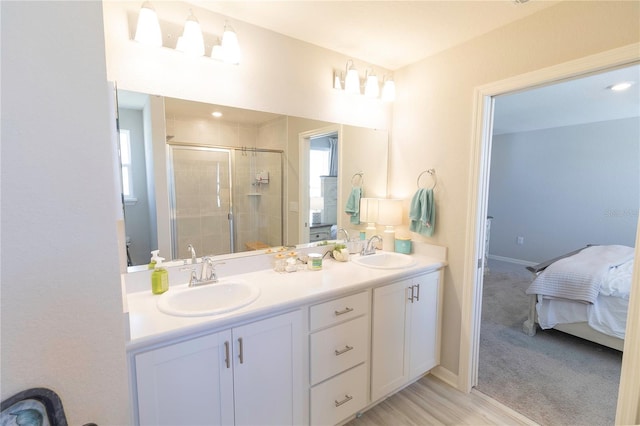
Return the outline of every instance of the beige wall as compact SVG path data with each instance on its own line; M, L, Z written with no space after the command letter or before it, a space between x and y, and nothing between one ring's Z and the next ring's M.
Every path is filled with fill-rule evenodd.
M474 100L474 89L479 86L640 41L639 2L565 2L400 70L394 73L399 95L394 107L390 161L390 195L394 197L410 197L415 188L416 176L425 169L434 167L439 181L435 191L437 205L436 232L433 237L427 238L412 234L415 239L428 241L449 247L449 265L445 274L444 327L442 342L442 366L457 375L460 357L461 324L464 289L474 283L464 282L467 215L469 209L470 183L469 168L472 155Z
M101 5L97 2L3 2L1 6L2 51L2 183L1 330L1 400L32 387L49 387L61 397L69 425L79 425L91 422L103 425L124 425L129 421L128 387L125 354L125 329L118 257L117 221L122 219L115 183L115 115L106 79Z

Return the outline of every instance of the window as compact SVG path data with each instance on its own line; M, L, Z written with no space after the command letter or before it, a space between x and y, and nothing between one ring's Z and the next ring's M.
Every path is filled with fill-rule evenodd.
M133 189L132 168L131 142L130 139L130 131L126 129L120 129L119 133L120 145L120 160L121 164L122 186L123 196L125 201L133 202L137 201L135 197Z

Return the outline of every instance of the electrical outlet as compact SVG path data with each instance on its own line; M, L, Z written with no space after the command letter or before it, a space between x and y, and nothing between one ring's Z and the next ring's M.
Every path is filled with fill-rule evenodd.
M517 245L523 245L524 243L524 237L522 236L518 236L517 239Z

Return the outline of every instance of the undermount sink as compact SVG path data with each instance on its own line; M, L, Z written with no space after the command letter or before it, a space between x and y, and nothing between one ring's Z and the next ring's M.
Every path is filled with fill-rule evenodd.
M232 282L223 282L203 285L196 287L186 287L170 290L158 297L157 306L160 311L166 314L178 316L199 316L214 315L229 312L244 307L255 301L260 294L260 289L243 282L236 281Z
M410 256L404 254L392 252L380 252L375 254L355 257L352 260L353 262L367 267L381 269L393 269L404 268L412 266L415 264L415 260Z

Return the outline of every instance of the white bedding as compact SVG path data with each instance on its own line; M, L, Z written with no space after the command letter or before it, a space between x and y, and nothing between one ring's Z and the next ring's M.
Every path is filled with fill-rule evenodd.
M623 264L609 271L603 283L598 296L593 304L576 302L564 299L550 298L538 295L538 302L536 308L538 315L538 321L542 329L552 328L557 324L581 322L586 322L594 329L608 335L624 339L626 324L628 302L633 266L633 260L629 260Z

